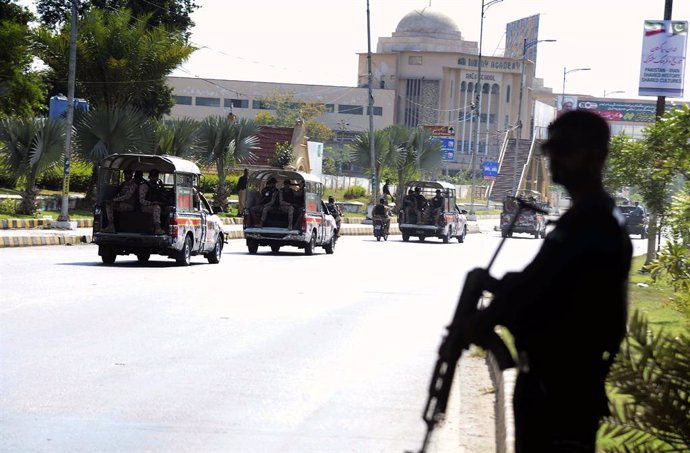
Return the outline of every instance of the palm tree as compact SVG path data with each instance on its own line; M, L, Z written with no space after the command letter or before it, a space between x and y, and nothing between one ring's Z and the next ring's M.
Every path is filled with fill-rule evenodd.
M370 175L371 169L370 134L368 130L357 135L349 146L350 154L350 158L359 165L367 169L366 172ZM390 151L387 146L387 130L374 130L374 147L375 161L374 166L376 174L380 175L385 162L388 162ZM372 196L376 195L374 192Z
M423 178L425 174L432 174L440 168L442 161L442 145L440 141L433 137L430 130L422 128L416 128L410 137L408 152L413 153L416 162L417 168Z
M211 116L203 120L199 132L198 154L203 164L215 165L219 181L214 196L214 201L223 211L227 211L229 192L226 185L226 176L232 166L237 163L249 163L256 159L253 150L257 148L260 126L248 119L235 120L224 116Z
M157 127L157 134L158 140L156 154L161 154L172 155L185 158L194 154L198 145L199 141L200 122L192 118L184 117L184 118L158 122Z
M93 165L92 177L87 188L87 198L95 204L95 194L94 189L96 185L97 171L99 165L103 158L116 153L154 153L156 148L154 128L154 123L143 114L139 109L129 106L95 109L80 115L75 121L76 137L76 153L79 158Z
M2 118L0 122L0 154L2 154L2 163L14 176L25 178L25 186L20 195L22 199L18 212L22 214L34 215L37 210L37 196L39 192L35 185L38 175L59 162L64 150L64 121L45 118L34 119L20 118Z

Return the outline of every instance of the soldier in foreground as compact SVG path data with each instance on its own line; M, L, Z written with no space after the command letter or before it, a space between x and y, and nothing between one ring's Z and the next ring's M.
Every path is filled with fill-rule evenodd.
M486 269L476 269L470 272L465 283L493 293L493 300L487 308L475 311L464 319L462 330L469 342L476 343L497 325L506 326L515 338L519 371L514 394L516 453L594 453L597 432L601 418L609 413L605 385L605 379L626 331L628 275L631 263L632 246L624 227L624 219L616 209L614 200L605 190L602 183L602 173L609 149L610 130L605 120L598 115L582 110L565 112L548 127L548 139L541 148L549 159L553 182L564 186L572 198L572 207L560 218L535 258L522 272L509 273L499 280L491 277Z

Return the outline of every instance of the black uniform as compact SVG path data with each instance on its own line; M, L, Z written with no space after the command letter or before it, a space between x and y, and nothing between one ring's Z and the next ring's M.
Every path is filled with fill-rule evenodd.
M626 332L628 275L632 256L632 246L624 227L624 220L615 208L613 199L603 192L596 196L573 206L559 220L534 259L522 272L507 274L500 282L490 306L477 314L477 329L483 329L496 324L506 326L513 335L520 358L520 372L515 386L514 402L516 429L516 453L535 453L561 451L593 451L599 418L609 413L604 383L611 362ZM566 445L578 447L569 450Z

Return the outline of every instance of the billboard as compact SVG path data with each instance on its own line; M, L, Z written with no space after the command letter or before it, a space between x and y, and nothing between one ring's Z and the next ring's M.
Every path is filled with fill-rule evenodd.
M683 88L688 28L688 21L656 20L645 20L644 22L639 90L638 95L643 96L658 96L683 97Z

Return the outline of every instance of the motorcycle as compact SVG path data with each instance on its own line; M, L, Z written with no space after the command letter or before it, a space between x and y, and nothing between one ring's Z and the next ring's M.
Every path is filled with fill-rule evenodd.
M373 217L373 233L378 242L383 238L387 242L389 232L384 218L380 217Z

